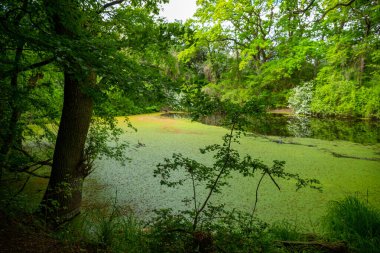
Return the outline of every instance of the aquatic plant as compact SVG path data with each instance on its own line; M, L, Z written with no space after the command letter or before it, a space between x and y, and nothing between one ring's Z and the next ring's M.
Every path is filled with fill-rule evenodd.
M225 123L229 128L229 132L224 135L222 144L217 144L209 145L199 150L202 155L212 155L213 159L213 165L207 165L190 158L186 157L179 153L173 154L171 159L166 158L163 163L159 163L154 173L154 177L159 177L161 185L172 187L176 187L181 186L187 183L191 185L192 192L190 198L186 198L182 201L192 207L188 210L180 211L176 214L172 214L172 210L165 210L165 212L159 212L158 223L172 223L173 217L177 217L178 221L173 223L174 227L167 228L167 232L185 233L191 238L192 243L190 244L192 248L201 251L206 251L213 247L213 228L226 221L226 217L230 217L229 222L234 222L244 220L245 225L250 235L257 223L254 219L254 216L258 199L258 192L263 179L266 175L280 191L280 187L276 180L280 178L288 180L295 180L297 189L308 186L315 189L320 189L319 181L315 179L306 179L302 178L297 174L289 173L284 170L285 161L274 160L272 165L268 166L257 158L253 158L249 155L241 156L239 152L233 148L233 144L238 144L241 136L246 114L254 112L259 112L256 101L242 106L224 102ZM251 211L248 215L237 211L228 211L224 204L214 205L210 202L213 196L222 192L224 187L229 185L228 179L237 174L239 174L245 177L260 177L255 192L256 197ZM204 189L205 194L200 194L200 189ZM167 218L172 222L164 222ZM244 219L237 219L237 217L244 217ZM181 171L185 173L177 173Z

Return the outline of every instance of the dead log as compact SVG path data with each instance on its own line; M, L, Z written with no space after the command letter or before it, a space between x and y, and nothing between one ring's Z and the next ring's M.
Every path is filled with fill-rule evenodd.
M293 252L301 251L306 250L318 250L319 252L334 253L346 253L350 252L345 242L341 241L336 242L314 241L277 241L277 243L284 247L285 247Z

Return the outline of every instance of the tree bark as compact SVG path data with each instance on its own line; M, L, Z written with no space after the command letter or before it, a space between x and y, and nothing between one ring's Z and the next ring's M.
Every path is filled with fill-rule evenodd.
M41 204L42 210L46 218L54 222L61 222L71 218L79 213L82 199L82 190L83 180L86 175L83 164L84 162L83 155L85 144L93 109L93 98L83 92L83 88L95 85L97 75L93 72L81 80L78 77L68 73L64 73L64 101L61 119L53 157L53 162L51 174L48 186Z
M82 189L83 181L87 173L85 169L84 149L93 109L93 98L84 91L95 86L96 82L96 75L89 65L85 67L91 71L84 71L81 65L72 58L68 57L69 64L63 66L64 70L64 100L62 112L53 158L52 170L48 186L40 206L41 213L49 223L61 223L79 214L82 200ZM66 40L71 40L74 44L86 29L81 22L82 13L76 1L72 0L44 0L47 14L50 18L54 34Z

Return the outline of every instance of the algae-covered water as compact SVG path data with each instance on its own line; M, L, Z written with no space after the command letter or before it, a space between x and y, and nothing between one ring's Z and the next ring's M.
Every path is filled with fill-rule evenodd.
M305 189L296 192L294 183L280 180L281 192L267 177L260 189L256 216L266 221L287 220L294 221L310 229L317 229L319 220L323 216L329 201L338 200L348 195L356 195L380 209L380 147L379 143L371 144L362 144L345 141L331 141L306 138L266 136L251 136L242 137L240 145L235 144L234 148L238 150L243 154L248 154L269 164L274 160L286 160L286 170L293 173L299 173L302 177L315 178L321 181L323 188L322 193L315 190ZM206 125L185 119L177 119L162 117L158 114L151 114L128 117L138 132L130 130L123 136L131 145L127 152L132 161L124 166L115 161L109 160L100 160L96 162L97 170L85 181L84 200L85 207L91 207L94 202L102 202L116 198L118 205L126 206L137 215L143 218L151 217L153 209L168 208L181 209L186 208L181 201L184 197L191 197L190 186L185 186L178 189L170 189L160 185L159 179L153 177L153 171L158 163L167 157L171 157L172 153L179 153L205 163L211 163L211 158L200 154L198 149L207 145L221 142L221 137L228 131L222 127ZM214 202L224 202L229 209L235 208L240 210L251 211L254 202L256 185L259 178L249 179L236 176L230 180L231 187L225 188L221 196L213 199ZM118 118L119 126L128 130L127 125L122 118Z

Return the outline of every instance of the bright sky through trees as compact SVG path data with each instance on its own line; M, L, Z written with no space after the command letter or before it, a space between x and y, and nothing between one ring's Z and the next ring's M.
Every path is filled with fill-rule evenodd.
M161 16L165 17L169 21L179 20L186 21L186 19L190 18L195 13L196 7L196 0L169 0L171 1L167 4L162 5L162 10L160 14Z

